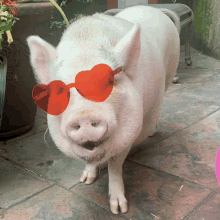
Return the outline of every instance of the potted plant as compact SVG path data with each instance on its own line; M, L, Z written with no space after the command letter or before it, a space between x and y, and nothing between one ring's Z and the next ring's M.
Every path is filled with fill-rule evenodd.
M20 20L13 15L17 15L17 7L13 6L12 4L16 3L9 0L1 0L0 3L0 51L2 50L2 46L1 45L3 40L3 36L6 32L7 36L7 40L10 45L13 41L13 39L11 33L11 29L14 23L14 20ZM4 109L6 84L7 66L7 59L5 55L0 54L0 128L2 127L3 109Z
M17 8L19 7L14 6L15 2L11 2L11 0L1 0L0 3L0 22L1 20L0 27L0 50L2 50L1 44L3 40L3 34L5 33L7 34L8 42L9 44L13 42L13 39L11 33L11 29L13 25L15 20L19 20L20 19L14 16L17 15Z
M27 36L35 34L46 38L50 37L48 29L50 28L51 16L55 8L52 4L47 2L33 3L22 3L17 0L14 5L8 0L1 0L1 14L0 33L1 49L0 47L1 62L0 67L2 76L0 80L0 88L1 100L0 104L1 112L0 139L7 138L11 138L23 134L32 129L34 125L37 108L32 98L32 90L36 83L32 69L29 60L29 50L26 42ZM15 7L20 9L13 14L15 8ZM17 13L18 19L14 18ZM19 18L19 21L15 23Z

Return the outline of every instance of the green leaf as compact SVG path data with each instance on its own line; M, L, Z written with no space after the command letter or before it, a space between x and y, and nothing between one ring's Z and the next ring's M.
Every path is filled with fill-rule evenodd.
M17 20L21 20L18 18L13 16L12 19Z
M10 28L14 25L13 24L12 22L7 20L8 21L5 21L1 23L0 24L0 30L3 31L7 31L12 29Z
M0 15L0 17L3 17L10 20L21 20L19 18L12 16L10 16L10 13L9 15L5 16L7 15Z
M3 12L7 10L9 7L9 6L5 4L1 6L1 11L3 11Z

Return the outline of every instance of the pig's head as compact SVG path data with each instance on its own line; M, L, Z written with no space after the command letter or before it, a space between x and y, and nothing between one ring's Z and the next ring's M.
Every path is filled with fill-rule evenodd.
M95 66L99 64L107 64L113 71L121 66L124 69L115 75L115 81L113 89L111 93L105 101L99 102L89 100L79 94L75 87L70 88L69 93L69 102L65 110L60 115L53 115L47 114L48 125L51 136L53 140L59 149L68 156L80 159L88 163L100 164L106 161L115 155L123 151L126 147L131 146L140 133L143 121L143 103L141 95L138 93L136 83L137 73L137 67L140 51L140 27L129 22L125 23L128 25L119 29L114 19L117 19L109 16L96 14L96 16L90 16L82 18L72 24L64 33L59 44L56 48L37 36L30 36L27 40L30 51L30 60L38 83L47 85L55 80L60 80L67 85L75 82L76 75L81 71L90 70Z

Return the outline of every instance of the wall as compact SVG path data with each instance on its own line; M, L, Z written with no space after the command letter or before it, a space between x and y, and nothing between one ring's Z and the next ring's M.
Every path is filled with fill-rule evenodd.
M194 26L192 43L195 48L199 50L204 52L204 53L217 59L220 59L220 1L218 0L196 0L193 2L194 20L195 18Z
M194 22L192 32L192 37L191 46L207 55L215 58L220 60L220 4L220 0L176 0L176 3L186 4L188 6L193 10L194 14ZM184 27L181 31L181 44L185 44L186 28ZM173 0L159 0L159 4L171 4Z
M143 4L147 5L148 4L148 0L118 0L118 7L119 9L123 9L129 6L130 6L138 4Z

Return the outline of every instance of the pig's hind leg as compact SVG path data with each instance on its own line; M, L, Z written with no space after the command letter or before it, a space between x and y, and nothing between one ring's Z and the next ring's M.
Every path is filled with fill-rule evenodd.
M157 99L156 97L154 102L151 108L149 108L149 109L144 117L143 122L142 130L138 137L133 144L133 145L137 145L141 143L149 137L153 137L156 132L158 120L160 115L160 111L162 103L162 95L158 95ZM163 88L162 90L164 90Z

